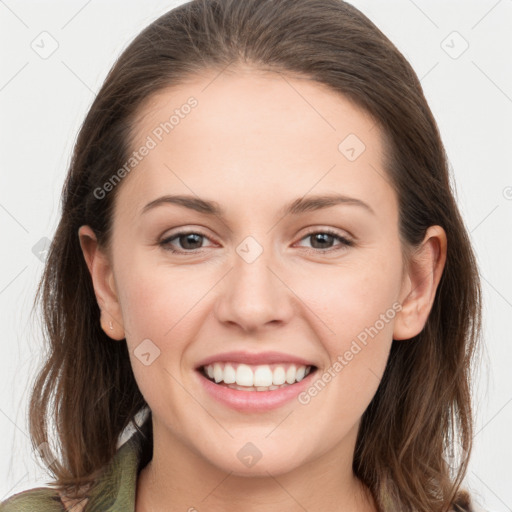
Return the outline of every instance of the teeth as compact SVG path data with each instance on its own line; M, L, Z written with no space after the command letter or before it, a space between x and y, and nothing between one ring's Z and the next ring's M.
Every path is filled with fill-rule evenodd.
M227 384L235 383L236 381L236 372L232 365L228 364L226 364L224 368L223 381Z
M225 386L228 387L232 389L235 389L245 391L269 391L277 389L288 386L288 384L284 384L280 386L274 386L274 385L266 387L255 387L253 386L249 387L243 386L239 386L235 384L229 384Z
M213 370L214 378L215 382L217 383L223 380L223 370L221 366L217 363L214 366Z
M275 389L299 382L311 372L311 366L298 365L292 364L253 365L230 363L221 363L218 362L204 367L204 372L209 378L217 383L229 384L233 389L239 389L239 387L248 388L259 391L265 391Z
M239 364L236 373L236 384L240 386L254 386L254 375L252 370L249 366L244 364Z
M267 387L273 385L273 373L268 365L258 366L254 374L254 385L263 387Z
M288 384L292 384L295 382L296 374L296 368L292 366L290 366L287 371L286 374L286 381Z
M280 385L285 383L286 379L286 373L283 367L279 366L274 369L272 381L274 385Z

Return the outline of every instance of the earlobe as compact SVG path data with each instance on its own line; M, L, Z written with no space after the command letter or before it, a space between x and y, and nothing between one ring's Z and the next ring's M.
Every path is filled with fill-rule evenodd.
M423 241L416 251L410 257L407 274L401 289L402 303L402 309L396 317L393 335L395 340L409 339L420 333L424 327L432 308L438 286L445 266L447 249L447 241L446 234L443 228L439 226L431 226L427 230Z
M112 266L107 255L100 248L94 231L88 226L84 225L79 228L78 233L80 244L92 281L97 301L101 311L101 324L102 328L109 337L118 340L124 339L125 335L121 310L115 286Z

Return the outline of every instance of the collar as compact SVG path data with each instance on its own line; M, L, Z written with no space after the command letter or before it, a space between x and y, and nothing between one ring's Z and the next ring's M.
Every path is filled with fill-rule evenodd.
M88 493L87 510L102 512L135 512L135 498L138 475L143 466L143 453L148 441L141 432L136 431L117 451L114 457L106 467L102 475L95 483Z

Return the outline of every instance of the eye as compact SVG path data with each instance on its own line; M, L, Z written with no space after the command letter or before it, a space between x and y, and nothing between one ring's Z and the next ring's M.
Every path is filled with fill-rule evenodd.
M174 234L170 237L165 238L158 244L164 248L164 249L173 253L178 253L182 254L191 253L200 249L203 241L208 238L203 233L188 231L183 231ZM172 245L177 241L182 250L175 249L176 245Z
M301 240L311 239L312 245L313 252L328 252L341 250L354 245L353 241L330 229L326 229L321 231L313 231L309 233L304 237ZM332 247L333 242L339 241L338 246Z
M172 253L181 254L191 254L204 248L203 245L204 240L210 240L207 236L199 232L191 231L182 231L162 240L159 244L163 249ZM300 240L312 239L312 252L328 252L341 250L354 245L354 242L332 230L325 229L321 231L312 231L305 236ZM337 241L339 242L337 247L332 245ZM180 246L176 250L176 245Z

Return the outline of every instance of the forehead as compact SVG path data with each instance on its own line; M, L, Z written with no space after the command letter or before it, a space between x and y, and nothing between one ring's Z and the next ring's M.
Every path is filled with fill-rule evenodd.
M185 193L224 199L235 206L237 197L252 195L287 202L289 198L303 195L311 191L317 193L329 191L348 192L389 202L391 190L383 169L383 143L380 130L373 118L344 96L322 84L309 79L272 72L264 72L241 68L235 72L210 72L188 78L186 82L163 90L148 98L139 110L133 127L132 150L136 151L144 146L152 147L125 179L123 195L130 198L130 204L140 210L146 202L166 192Z
M238 140L244 137L246 150L256 147L260 152L266 148L273 150L280 142L284 151L293 136L296 141L309 141L321 150L328 146L336 150L340 138L351 133L375 146L380 144L379 131L369 134L377 124L367 112L359 108L346 97L323 84L308 78L297 76L289 76L283 73L257 70L243 67L239 69L220 72L206 72L188 77L184 82L162 90L149 97L139 108L133 127L134 143L143 142L145 136L153 133L160 143L160 138L171 134L176 143L180 142L180 135L189 137L191 130L199 137L205 136L205 142L215 140ZM260 140L245 137L258 133L276 143L263 146ZM325 141L324 148L319 147L320 138ZM192 109L187 106L192 100L196 104Z

